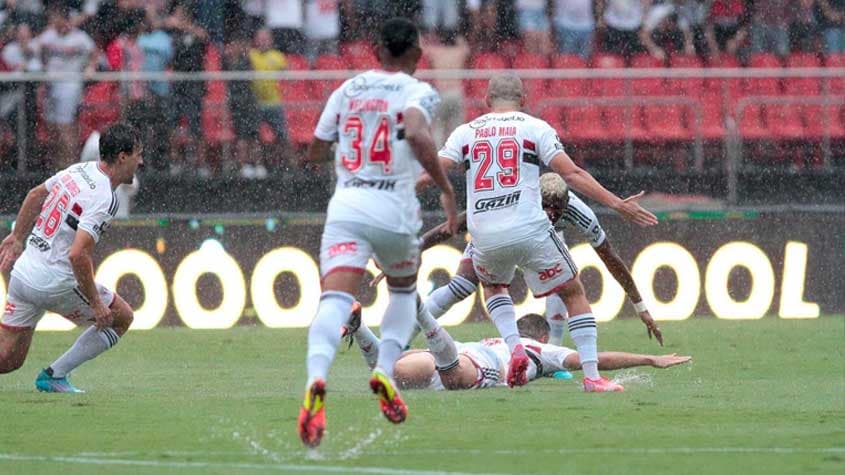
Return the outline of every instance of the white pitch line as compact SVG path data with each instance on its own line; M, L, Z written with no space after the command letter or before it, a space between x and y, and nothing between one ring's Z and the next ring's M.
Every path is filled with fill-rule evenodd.
M387 455L402 455L448 454L471 455L485 455L529 456L541 454L546 455L610 454L644 455L657 454L711 454L715 453L734 454L791 454L814 453L845 453L845 447L809 448L779 447L677 447L655 448L638 448L608 447L606 448L568 448L525 450L468 449L410 449L396 452L388 451L381 452Z
M322 473L354 473L392 475L485 475L477 472L457 472L397 469L377 467L363 467L279 464L196 462L178 462L147 460L109 459L102 459L83 457L41 456L0 453L0 460L19 461L31 461L53 463L65 463L106 466L110 465L123 466L138 466L164 468L197 468L202 469L217 468L267 470L284 472L291 471L296 471Z

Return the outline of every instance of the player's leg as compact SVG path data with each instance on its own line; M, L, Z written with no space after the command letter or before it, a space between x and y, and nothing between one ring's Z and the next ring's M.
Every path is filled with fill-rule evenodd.
M340 341L341 327L348 321L354 301L353 295L358 289L368 260L371 254L371 248L355 223L327 223L322 236L320 260L322 279L322 292L316 314L309 329L307 360L307 370L308 376L304 400L298 421L298 430L303 443L312 448L320 444L325 427L324 401L326 392L326 379Z
M560 296L569 312L570 316L568 323L570 335L574 342L579 354L585 377L584 382L586 390L590 392L597 391L620 390L624 388L600 377L598 368L596 323L579 278L577 269L566 246L551 228L547 235L537 239L534 250L524 264L525 278L526 282L536 298L546 297L553 294Z
M428 348L434 357L437 370L443 375L448 373L458 366L458 355L457 348L454 341L449 333L439 325L436 319L426 312L421 315L418 313L417 322L422 329L426 339ZM418 306L422 305L421 301L418 301Z
M472 243L469 243L464 251L464 255L455 274L452 278L449 283L436 289L430 294L425 302L425 307L435 319L439 318L443 315L453 306L457 303L467 298L477 290L478 280L472 265L472 258L473 248Z
M386 275L389 296L388 303L381 325L381 339L377 364L370 380L370 387L378 397L381 409L386 418L394 423L402 423L407 415L407 409L392 379L395 364L409 340L414 329L417 297L416 285L419 262L419 241L416 236L373 229L370 231L376 262Z
M380 340L362 320L362 309L359 302L354 302L352 312L349 321L342 332L344 337L348 336L357 344L370 370L373 370L376 366L378 358L378 348Z
M519 246L510 246L482 253L477 248L473 255L473 265L476 272L482 281L484 290L485 304L491 319L511 351L511 361L507 379L509 387L520 386L527 383L527 371L530 361L521 343L516 321L515 308L511 297L508 291L509 284L513 278L516 264L522 251Z
M20 368L26 359L37 323L44 314L44 310L38 305L36 293L16 278L12 276L9 282L5 308L0 323L0 373L10 373Z
M129 305L121 298L110 290L98 284L97 288L101 299L112 310L113 326L99 331L93 324L93 313L87 301L77 289L70 289L51 298L47 308L85 328L71 347L49 366L40 372L35 381L36 388L43 392L82 392L67 380L69 373L81 365L115 346L131 324L134 313Z
M552 294L545 298L545 317L550 328L549 344L558 345L562 345L564 333L567 325L567 317L568 315L566 306L560 297L556 294Z

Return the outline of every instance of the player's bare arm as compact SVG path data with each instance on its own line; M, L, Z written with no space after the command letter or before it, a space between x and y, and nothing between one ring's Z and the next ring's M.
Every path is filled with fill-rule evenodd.
M552 159L549 164L552 169L563 177L567 184L574 189L612 209L624 218L641 226L649 226L657 224L658 220L653 214L640 206L636 201L643 195L641 193L625 199L620 198L605 188L586 171L576 165L565 152L560 151Z
M424 169L441 191L440 201L447 218L447 231L453 234L457 232L457 210L454 191L442 166L438 160L435 144L425 117L421 111L413 107L404 110L405 130L405 137L415 156Z
M95 242L94 237L84 230L79 230L69 251L69 260L79 287L94 312L95 326L100 330L112 326L113 318L111 311L102 301L94 280L93 253Z
M662 347L663 345L663 335L651 316L648 310L644 305L640 294L628 267L618 255L607 238L603 243L594 249L598 255L616 281L620 284L637 310L641 321L646 325L649 338L655 337Z
M17 259L22 253L24 249L24 243L27 237L31 232L46 199L50 192L45 185L41 184L31 189L28 193L18 213L15 223L15 228L0 244L0 271L6 272L10 270Z
M318 138L314 138L310 144L307 153L307 159L312 162L327 161L333 158L330 153L333 142L322 140Z
M444 222L431 229L421 236L421 251L426 250L449 239L454 234L449 232L447 222ZM457 228L456 233L467 232L467 216L465 211L457 215Z
M692 360L692 356L680 356L675 353L666 355L647 355L619 352L598 352L599 370L614 370L644 366L649 366L657 368L667 368L678 365L687 363ZM573 370L577 370L581 369L579 357L577 353L573 353L566 358L564 364L567 369Z

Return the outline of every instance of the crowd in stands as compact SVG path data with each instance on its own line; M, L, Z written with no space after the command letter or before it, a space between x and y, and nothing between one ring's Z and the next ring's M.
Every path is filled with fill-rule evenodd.
M287 100L323 101L325 86L284 84L266 80L221 82L213 81L89 83L85 75L94 71L187 72L208 70L277 71L289 69L341 69L376 66L367 46L380 21L393 16L414 17L422 27L427 66L438 70L480 66L475 59L493 52L509 67L534 66L521 60L526 56L546 58L544 64L561 55L579 57L586 63L605 52L629 62L644 55L665 64L674 56L698 57L703 64L727 56L744 65L754 54L769 53L784 60L797 52L828 56L845 54L845 0L255 0L0 0L1 71L78 73L67 80L42 84L0 83L0 169L7 171L14 168L18 140L24 139L44 170L53 170L77 160L83 141L92 131L122 117L144 129L150 168L175 174L194 173L205 176L236 169L244 178L264 178L270 171L296 166L296 147L305 142L315 119L313 110L301 117L284 107ZM466 82L456 80L436 80L444 101L436 132L439 141L465 117ZM347 58L368 56L369 60L353 64ZM210 125L225 115L226 127ZM210 149L225 142L226 154ZM25 111L25 121L17 117L19 110Z

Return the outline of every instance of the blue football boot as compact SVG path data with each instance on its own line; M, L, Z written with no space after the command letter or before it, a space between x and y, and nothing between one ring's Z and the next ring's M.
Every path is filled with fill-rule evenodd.
M52 376L52 372L49 368L41 371L35 381L35 386L39 392L68 393L84 393L85 391L79 389L69 382L66 376L59 378L55 378Z

